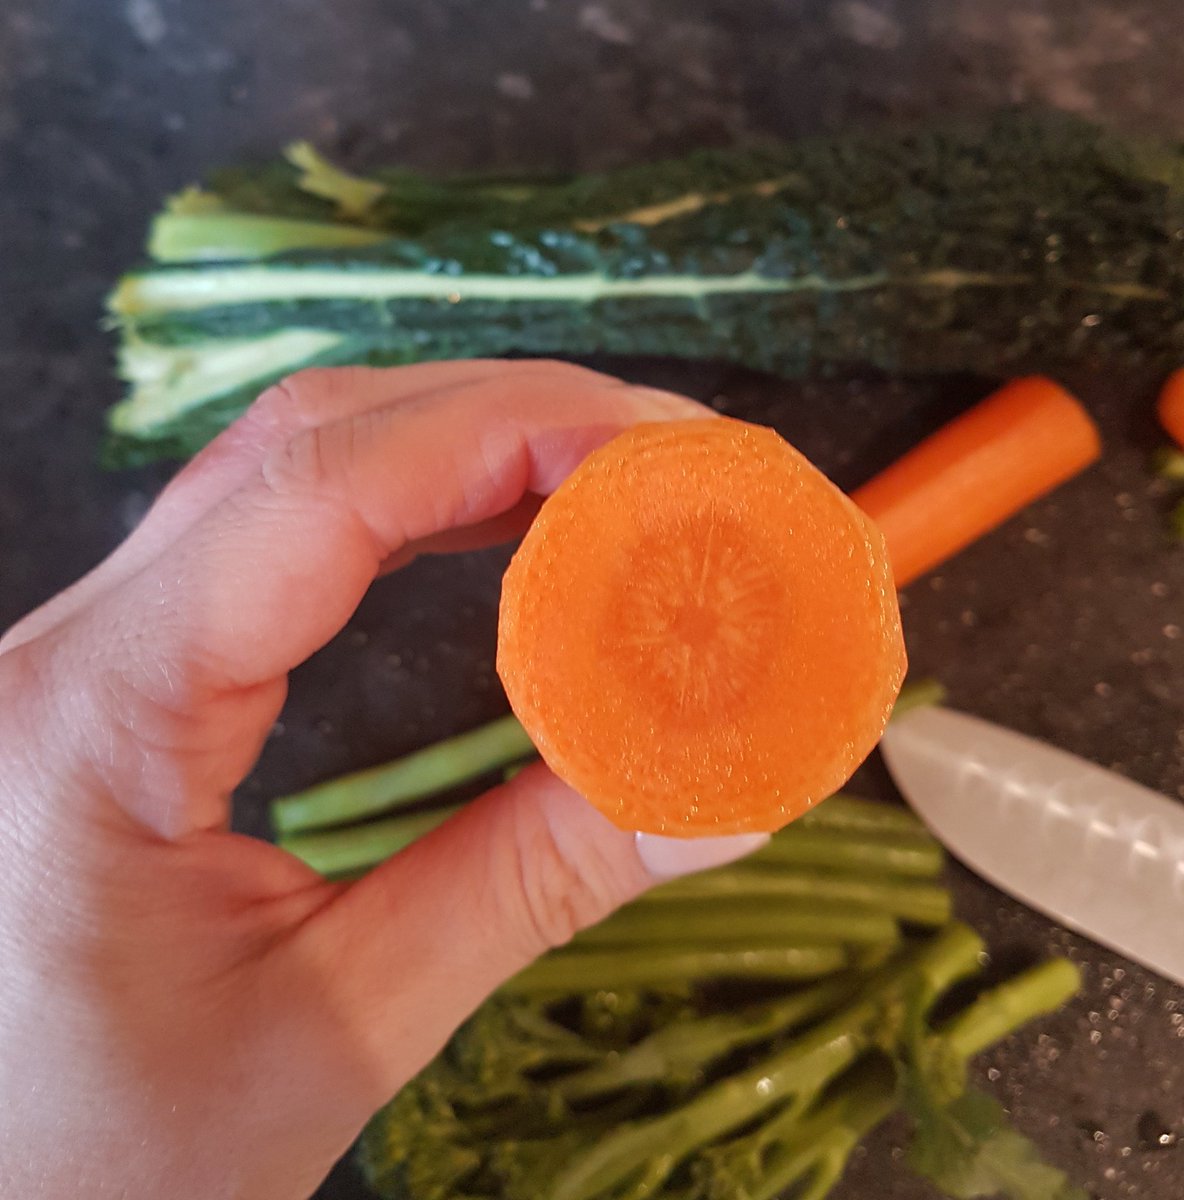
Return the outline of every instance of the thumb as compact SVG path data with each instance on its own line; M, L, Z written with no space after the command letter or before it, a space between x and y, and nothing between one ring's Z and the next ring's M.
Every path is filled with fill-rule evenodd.
M731 861L763 845L767 835L685 840L636 835L619 829L540 764L487 794L343 893L304 926L302 951L319 959L328 979L336 1018L349 1024L366 1060L378 1068L376 1107L435 1056L455 1028L499 985L547 951L663 879Z

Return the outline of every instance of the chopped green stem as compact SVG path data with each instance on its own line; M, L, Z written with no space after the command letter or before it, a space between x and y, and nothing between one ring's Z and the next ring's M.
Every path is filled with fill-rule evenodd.
M762 849L743 861L744 869L764 869L770 867L805 866L900 875L918 878L935 878L943 868L944 855L940 844L927 836L894 834L874 837L840 829L803 825L799 822L778 834Z
M1011 1033L1030 1020L1055 1010L1070 999L1080 989L1081 979L1079 969L1066 959L1051 959L984 993L964 1011L953 1018L939 1031L938 1036L947 1042L955 1056L964 1062Z
M602 922L577 934L571 948L608 946L711 944L847 943L854 944L893 942L900 931L890 915L855 905L834 903L824 906L811 901L787 899L773 905L763 896L728 896L702 900L688 898L677 904L638 904L627 906Z
M713 949L645 946L631 949L559 950L544 957L502 985L505 991L523 993L560 993L636 987L651 987L717 978L803 980L825 977L852 964L852 955L842 945L755 945Z
M899 805L853 797L843 793L836 793L806 812L790 828L823 828L871 834L887 833L929 839L924 825L910 810Z
M1153 465L1156 474L1163 479L1175 482L1184 481L1184 451L1172 446L1163 446L1154 454Z
M279 846L301 859L321 874L336 878L359 875L398 852L445 821L464 806L455 805L398 815L387 819L327 831L281 836L278 840Z
M924 678L916 680L909 680L901 687L890 718L895 719L919 708L943 704L947 697L947 690L941 682L932 678Z
M937 884L874 875L832 872L808 868L754 871L728 867L679 879L646 893L634 904L659 904L740 896L759 898L777 902L802 899L812 901L816 912L833 902L859 905L917 925L930 926L944 925L952 916L952 901L949 891Z
M851 999L865 977L857 973L839 975L769 1003L664 1026L628 1050L562 1078L555 1086L555 1093L566 1102L587 1099L641 1083L675 1085L697 1078L705 1066L736 1049L764 1041L814 1020Z
M534 752L533 744L514 716L506 716L481 727L440 742L393 762L334 779L305 791L275 800L270 808L276 831L285 834L332 826L375 816L417 801L499 769Z
M1175 539L1184 540L1184 501L1174 507L1169 517L1169 529Z
M579 1158L556 1181L551 1200L591 1200L605 1191L624 1186L624 1196L644 1194L635 1186L640 1176L644 1188L655 1188L696 1148L735 1130L766 1111L785 1105L803 1113L826 1085L875 1044L898 1040L902 1030L904 999L920 978L927 984L958 977L976 965L983 944L971 930L953 924L921 948L899 957L875 975L857 999L767 1059L704 1090L689 1102L657 1118L625 1123ZM661 1157L654 1159L654 1146L663 1147Z

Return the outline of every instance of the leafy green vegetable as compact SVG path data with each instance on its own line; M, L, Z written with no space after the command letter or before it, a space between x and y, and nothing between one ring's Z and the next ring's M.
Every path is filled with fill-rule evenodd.
M366 180L344 175L303 150L300 162L226 174L158 217L150 244L162 262L124 276L109 304L127 344L160 356L153 382L146 384L133 352L123 357L130 398L112 412L109 460L191 452L265 384L312 362L357 361L376 364L509 353L578 355L604 353L726 359L790 377L854 364L898 371L977 370L996 375L1073 360L1122 357L1166 362L1184 355L1184 279L1176 236L1184 220L1184 149L1124 141L1075 119L1009 115L974 125L843 137L694 155L685 160L558 182L426 180L407 172L375 172ZM221 354L229 341L235 348L237 370L206 371L200 361ZM293 341L277 354L276 336L295 332L332 339L310 348ZM256 365L240 362L253 341L260 352Z
M1080 982L1076 968L1064 960L1053 960L1030 970L985 994L935 1036L927 1031L920 1006L914 1007L902 1069L905 1106L915 1123L915 1137L909 1153L909 1164L955 1200L1002 1195L1015 1200L1086 1200L1085 1192L1071 1185L1064 1173L1044 1162L1034 1144L1010 1127L1002 1107L991 1097L966 1085L967 1064L971 1056L1007 1034L1019 1021L1057 1008L1074 994Z
M862 1137L903 1103L916 1122L915 1167L960 1199L993 1187L1016 1199L1079 1200L1060 1175L966 1086L967 1062L982 1049L1072 995L1078 975L1067 962L1047 963L983 994L939 1028L930 1028L929 1013L954 984L978 972L983 946L971 929L949 922L950 896L935 880L943 865L937 845L909 810L838 795L779 833L753 858L659 887L516 975L460 1028L440 1056L371 1121L358 1146L358 1161L379 1195L398 1200L770 1200L792 1188L795 1200L824 1200ZM283 843L328 873L365 870L452 812L441 792L520 757L531 748L511 717L387 765L282 800ZM939 689L925 683L908 685L898 708L940 699ZM394 810L380 820L334 828L333 822Z
M912 1110L918 1123L917 1139L909 1157L910 1165L954 1200L972 1200L976 1197L1008 1196L1013 1200L1087 1200L1085 1191L1070 1184L1063 1172L1042 1161L1035 1146L1007 1124L1007 1117L998 1102L978 1090L969 1090L949 1104L940 1107L914 1106Z
M594 1032L570 1011L574 995L503 992L492 1000L456 1035L448 1049L371 1122L359 1145L359 1162L379 1194L399 1200L449 1196L508 1200L770 1200L796 1185L795 1196L823 1200L861 1138L901 1104L900 1077L918 1126L913 1152L917 1167L959 1198L990 1193L966 1189L987 1187L1018 1200L1078 1200L1059 1172L1041 1163L1028 1143L996 1121L998 1113L963 1090L967 1048L980 1048L1066 999L1077 978L1068 964L1050 963L984 994L941 1030L929 1029L923 1016L957 981L977 972L983 943L964 926L952 925L922 944L903 948L879 968L841 973L803 989L728 1010L714 1009L706 992L690 990L664 1005L625 1004L636 1019ZM601 1002L616 999L611 987L592 994Z

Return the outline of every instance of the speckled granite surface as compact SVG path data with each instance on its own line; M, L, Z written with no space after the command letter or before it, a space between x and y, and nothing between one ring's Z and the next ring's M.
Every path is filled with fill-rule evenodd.
M354 164L389 158L428 168L598 167L746 137L831 130L853 121L1038 100L1122 126L1184 136L1183 21L1177 0L840 0L483 0L260 0L248 6L225 0L8 0L0 9L0 627L83 572L137 520L168 470L102 475L92 461L104 407L117 395L99 315L105 286L138 252L146 219L161 197L217 162L269 153L291 137L307 136ZM906 612L914 666L944 678L958 704L1119 768L1174 795L1184 793L1184 557L1161 534L1168 501L1145 468L1156 435L1147 411L1155 380L1124 377L1073 379L1109 435L1106 463L909 593ZM1184 1136L1184 993L1060 931L955 868L960 910L1009 958L1060 949L1085 964L1088 988L1076 1005L983 1058L978 1075L1028 1133L1101 1199L1178 1200L1184 1193L1184 1148L1159 1145L1158 1131ZM343 636L296 675L285 717L240 798L238 824L262 833L264 798L278 790L384 757L495 714L501 703L491 663L501 551L454 561L422 562L373 590ZM607 366L713 399L737 414L773 424L849 485L986 388L982 380L791 385L717 368L613 363ZM899 1130L884 1129L860 1152L836 1200L920 1200L933 1195L897 1162ZM365 1194L344 1166L320 1193L340 1200ZM866 789L886 786L869 768Z

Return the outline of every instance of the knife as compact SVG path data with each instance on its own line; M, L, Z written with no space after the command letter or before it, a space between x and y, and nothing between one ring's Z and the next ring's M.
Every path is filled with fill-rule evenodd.
M881 743L882 754L899 789L935 835L961 861L990 882L1062 924L1184 985L1184 805L1066 752L975 717L935 706L906 714L891 723Z

